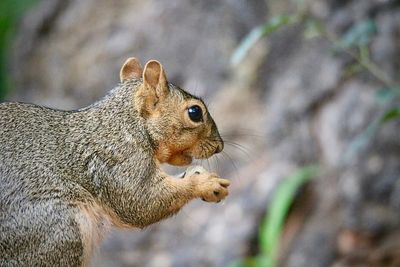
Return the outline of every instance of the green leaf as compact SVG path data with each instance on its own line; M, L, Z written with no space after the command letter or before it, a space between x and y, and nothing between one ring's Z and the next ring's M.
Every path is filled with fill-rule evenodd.
M371 19L354 24L348 31L347 30L344 34L338 41L335 46L338 49L345 49L355 47L368 45L370 42L373 36L377 31L377 27L375 21Z
M253 257L246 257L246 258L234 261L229 264L228 267L274 267L272 264L272 263L269 258L264 255L257 255Z
M380 120L380 124L384 124L388 122L393 120L398 119L400 118L400 107L395 107L397 108L394 108L387 110L381 118Z
M346 163L353 159L355 155L366 149L371 142L371 141L374 137L379 129L379 123L375 118L368 126L368 127L354 138L353 139L349 144L346 150L342 159L342 163Z
M375 96L380 103L384 104L388 103L392 100L400 96L400 87L384 87L386 88L382 88L376 92Z
M283 26L294 23L298 21L298 17L294 15L281 15L274 17L266 23L255 28L246 36L243 39L235 50L231 58L231 64L234 66L241 62L248 52L254 45L258 41L262 38L265 37L279 29Z
M261 254L255 258L256 267L274 267L274 263L273 263L272 259L265 255Z
M400 107L396 107L385 111L383 115L379 119L375 119L369 124L367 128L355 137L350 143L343 157L343 162L347 162L351 160L355 155L366 149L381 127L383 125L393 120L400 118Z
M244 260L235 260L231 262L228 264L228 267L245 267L243 261Z
M242 260L233 260L235 261L231 261L228 265L228 267L243 267L243 263Z
M259 40L263 37L263 30L262 26L258 26L258 27L252 30L241 42L234 52L231 58L231 64L234 66L241 62L248 52L253 45Z
M253 257L249 257L231 262L228 266L231 267L276 267L276 250L278 247L278 240L281 235L284 222L290 207L295 199L296 194L299 188L319 173L319 168L314 165L309 165L297 170L286 178L278 187L274 194L272 201L267 212L267 214L262 223L259 230L260 245L261 253Z
M400 118L400 107L392 108L388 110L379 118L372 121L365 130L364 130L353 139L350 143L344 154L343 159L343 163L347 162L353 158L357 154L361 152L366 149L371 142L371 140L375 137L381 126L389 122Z
M276 250L279 244L279 238L282 232L283 226L290 207L295 199L296 194L299 188L318 174L318 167L313 165L299 169L287 177L278 187L274 194L266 216L261 225L259 230L260 244L261 252L272 260L272 266L276 266L275 262L276 258Z
M351 76L360 72L364 70L365 68L365 67L358 63L354 63L345 67L343 71L344 77L351 77Z
M315 38L321 36L321 35L323 31L323 27L320 22L315 19L308 19L305 23L305 29L303 34L306 39L310 39Z

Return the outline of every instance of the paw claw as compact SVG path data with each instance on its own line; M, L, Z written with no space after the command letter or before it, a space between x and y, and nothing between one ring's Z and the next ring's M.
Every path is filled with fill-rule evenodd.
M203 201L210 202L219 202L225 198L229 194L228 189L230 182L229 180L220 178L217 174L207 172L203 167L199 166L194 166L196 167L191 167L186 170L186 174L184 178L192 180L195 187L194 188L195 192L195 196L200 197Z

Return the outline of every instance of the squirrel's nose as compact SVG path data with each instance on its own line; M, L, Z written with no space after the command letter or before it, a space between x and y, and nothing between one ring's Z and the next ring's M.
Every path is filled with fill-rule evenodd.
M216 146L215 154L219 153L223 151L224 145L223 141L221 140L220 144L218 144L217 148Z

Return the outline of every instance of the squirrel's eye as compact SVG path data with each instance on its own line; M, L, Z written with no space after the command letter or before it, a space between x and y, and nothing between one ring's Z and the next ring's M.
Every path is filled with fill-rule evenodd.
M193 105L188 108L188 114L190 119L194 122L201 122L203 119L202 109L197 105Z

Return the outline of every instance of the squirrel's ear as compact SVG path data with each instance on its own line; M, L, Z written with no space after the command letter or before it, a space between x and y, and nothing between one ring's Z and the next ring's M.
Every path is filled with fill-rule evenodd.
M167 94L168 90L167 80L166 75L162 66L159 61L153 60L149 60L151 61L148 61L144 68L143 76L143 80L145 87L149 87L155 90L158 97L161 97Z
M138 79L142 77L142 71L143 73L142 67L137 58L131 57L126 60L120 71L120 81L122 82L126 80L134 78Z

